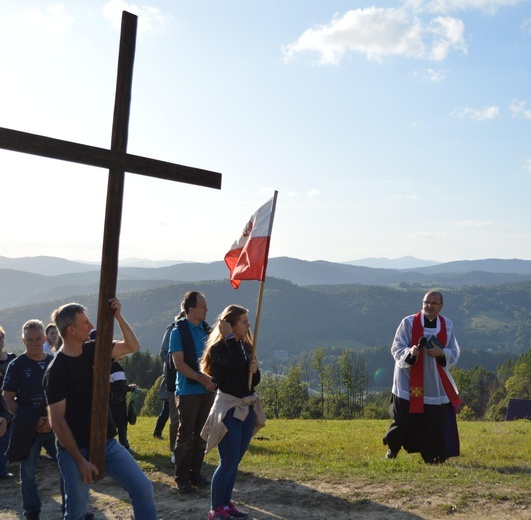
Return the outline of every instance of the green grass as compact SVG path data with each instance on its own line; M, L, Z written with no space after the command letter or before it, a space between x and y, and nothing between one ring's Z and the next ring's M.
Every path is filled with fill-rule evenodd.
M419 454L400 453L396 460L385 460L386 447L381 442L390 421L374 420L334 421L308 420L269 420L265 428L258 432L240 466L240 470L262 478L293 480L303 484L319 481L329 484L355 482L359 491L352 499L365 500L364 489L374 484L376 488L386 488L384 500L407 498L413 492L427 495L443 487L457 491L452 503L444 506L445 513L451 513L457 508L462 511L477 501L504 502L509 501L516 505L527 505L531 503L531 421L495 422L458 422L462 456L450 459L442 465L425 465ZM133 448L138 452L141 465L146 469L155 469L168 459L168 442L153 439L152 434L155 418L140 417L136 425L129 428L129 439ZM217 450L212 450L205 461L215 466L218 459Z

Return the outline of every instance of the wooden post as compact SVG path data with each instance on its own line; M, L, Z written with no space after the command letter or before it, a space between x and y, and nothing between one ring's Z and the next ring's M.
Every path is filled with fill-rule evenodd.
M100 473L97 478L103 478L105 461L105 452L110 388L109 384L114 322L114 314L108 302L116 293L118 271L119 247L125 171L117 167L112 167L109 172L100 280L97 326L96 347L93 376L91 423L89 459L96 466ZM122 153L127 151L128 132L137 24L137 17L124 11L122 20L112 134L111 150Z

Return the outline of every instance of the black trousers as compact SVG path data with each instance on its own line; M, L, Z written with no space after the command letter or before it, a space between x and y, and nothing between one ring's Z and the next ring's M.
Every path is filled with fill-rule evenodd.
M115 405L111 403L110 408L113 420L117 429L118 433L119 442L127 449L129 449L129 443L127 439L127 428L128 424L127 415L127 407L126 403Z
M409 401L392 395L390 405L390 413L394 419L382 441L394 452L398 453L402 447L409 453L420 453L424 461L428 463L444 462L448 457L459 455L459 442L455 412L451 403L440 405L424 405L424 412L419 414L410 414L409 409Z

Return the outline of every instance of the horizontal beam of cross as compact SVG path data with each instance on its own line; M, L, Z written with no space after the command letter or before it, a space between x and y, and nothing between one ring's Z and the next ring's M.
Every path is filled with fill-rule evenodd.
M221 188L221 174L206 170L167 162L82 144L75 143L10 129L0 128L0 148L23 153L109 169L114 169L142 175L217 189Z

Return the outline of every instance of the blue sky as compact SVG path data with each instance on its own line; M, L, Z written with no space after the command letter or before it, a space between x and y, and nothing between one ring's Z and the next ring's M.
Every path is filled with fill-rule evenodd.
M292 1L154 0L136 4L118 1L20 2L0 0L0 126L103 147L110 146L121 11L125 9L139 15L128 152L223 173L221 191L126 174L120 256L208 262L222 259L254 211L279 190L270 257L287 256L310 260L348 261L368 257L397 258L408 255L436 261L488 258L531 258L531 210L531 3L517 0L415 0L404 2ZM0 150L2 183L0 211L0 255L11 257L45 255L92 261L100 260L107 179L107 171Z

